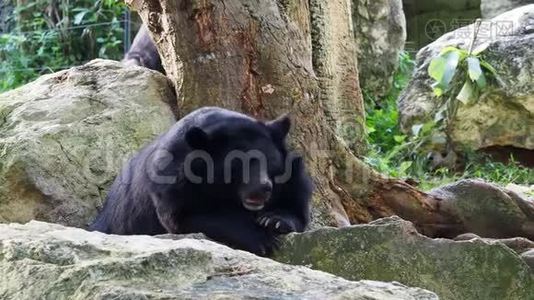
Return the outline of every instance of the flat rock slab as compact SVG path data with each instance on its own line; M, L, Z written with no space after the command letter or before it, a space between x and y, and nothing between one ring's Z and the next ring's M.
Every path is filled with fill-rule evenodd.
M417 286L434 291L442 299L531 299L534 295L534 280L532 270L515 252L503 244L496 242L489 243L479 239L473 239L466 241L454 241L446 239L431 239L417 233L412 223L403 220L397 217L390 217L365 225L359 225L339 229L327 228L301 234L291 234L285 240L275 259L285 263L304 265L352 280L366 279L384 281L396 281L412 286Z
M33 221L25 225L13 224L0 224L0 299L32 300L37 299L330 299L438 299L435 294L418 288L410 288L397 283L386 283L371 281L352 282L333 275L299 266L286 265L241 251L235 250L207 240L189 239L172 240L143 236L117 236Z
M428 194L441 199L440 210L454 217L462 226L461 233L474 233L487 238L498 238L523 237L534 240L534 201L530 198L525 198L512 191L494 184L488 183L480 180L466 179L431 190ZM457 235L453 236L444 236L452 238Z

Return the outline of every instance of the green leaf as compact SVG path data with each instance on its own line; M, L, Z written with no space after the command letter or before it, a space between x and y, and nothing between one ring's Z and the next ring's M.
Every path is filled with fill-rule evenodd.
M430 132L434 129L435 125L435 122L431 121L427 121L427 122L423 124L422 130L422 134L424 135Z
M408 169L412 166L413 162L411 161L403 161L399 167L399 173L404 175Z
M482 90L486 88L487 86L487 81L485 76L483 72L476 82L477 86Z
M437 83L432 84L433 91L434 93L437 97L441 97L444 93L444 91L442 87L441 87L439 82L435 82Z
M468 51L463 49L460 49L456 47L452 46L447 46L441 50L439 56L444 56L449 53L451 52L455 52L459 55L460 59L461 60L462 60L469 55Z
M470 103L471 99L472 100L475 93L474 94L474 89L470 80L466 80L460 92L457 96L456 98L464 104L466 105Z
M451 51L446 53L442 56L439 56L433 59L430 64L428 70L429 75L439 83L438 87L443 90L447 90L456 72L457 67L460 59L460 51Z
M478 81L481 76L483 75L482 69L481 68L479 59L476 57L469 57L467 58L468 68L468 74L471 80L474 82Z
M396 135L395 134L394 139L397 143L401 143L405 141L406 140L406 136L404 135Z
M459 51L461 50L456 47L452 46L448 46L446 47L441 50L439 55L442 56L447 53L455 51Z
M442 82L441 81L445 72L446 65L446 61L444 57L440 56L433 58L430 63L428 70L428 74L429 74L431 78L438 82Z
M85 15L89 12L87 9L76 14L74 17L73 23L76 25L78 25L82 22Z

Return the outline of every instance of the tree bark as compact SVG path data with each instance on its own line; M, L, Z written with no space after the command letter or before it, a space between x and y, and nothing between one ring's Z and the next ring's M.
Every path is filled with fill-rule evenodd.
M262 1L236 0L127 0L128 4L140 13L158 48L167 74L176 84L180 114L183 115L201 106L219 106L243 112L261 119L272 118L289 112L293 120L291 144L305 156L309 170L314 179L316 189L313 200L313 227L328 225L340 226L371 221L378 218L395 215L414 222L421 232L431 236L462 234L462 224L457 217L440 208L440 199L422 192L402 181L383 177L358 159L365 149L364 111L359 82L351 15L351 2L343 0L266 0Z

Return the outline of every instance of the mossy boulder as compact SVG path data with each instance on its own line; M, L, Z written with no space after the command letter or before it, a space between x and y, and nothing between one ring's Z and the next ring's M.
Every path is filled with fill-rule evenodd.
M366 225L359 225L337 229L333 228L325 228L301 234L292 234L286 237L275 259L281 262L306 266L334 274L350 280L362 280L397 281L403 284L421 287L434 291L441 299L532 299L534 288L534 278L531 269L513 250L499 242L487 242L481 239L472 239L465 241L456 241L445 239L432 239L419 234L411 223L395 217L378 220Z
M156 72L140 67L123 68L119 62L96 60L85 65L41 77L31 83L0 95L0 222L25 222L34 219L82 227L96 214L97 207L104 201L108 187L127 158L134 152L171 126L175 120L171 107L176 107L173 89L167 78Z
M469 232L474 233L487 238L498 238L523 237L534 240L534 202L529 196L523 197L512 191L494 184L488 183L480 180L466 179L431 190L429 193L436 198L441 199L440 210L455 218L462 225L461 233Z

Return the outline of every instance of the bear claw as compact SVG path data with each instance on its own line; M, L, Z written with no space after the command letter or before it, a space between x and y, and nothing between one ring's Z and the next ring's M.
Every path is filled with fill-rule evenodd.
M274 214L268 214L270 215L265 215L258 218L258 224L279 234L286 234L291 232L296 231L293 225L290 220L286 220L281 216Z

